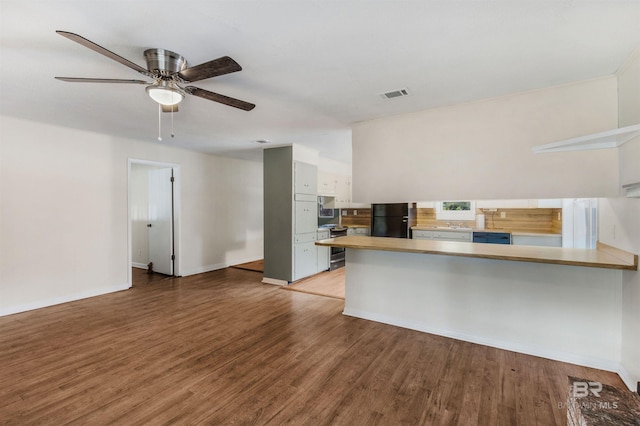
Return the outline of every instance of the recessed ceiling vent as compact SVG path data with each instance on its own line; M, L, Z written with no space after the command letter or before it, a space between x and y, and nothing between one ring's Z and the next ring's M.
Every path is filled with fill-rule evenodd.
M387 100L407 96L409 95L408 89L404 88L402 89L397 89L399 90L390 91L379 95L384 99Z

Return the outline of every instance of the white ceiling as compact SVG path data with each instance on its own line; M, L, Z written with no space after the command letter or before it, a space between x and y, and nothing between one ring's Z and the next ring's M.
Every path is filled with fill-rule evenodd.
M613 74L640 44L640 1L521 0L411 1L343 0L173 1L95 0L1 1L0 80L0 114L203 151L243 157L259 157L261 146L254 141L268 138L275 144L300 143L320 149L323 156L350 162L350 123L385 116L481 99ZM144 67L143 50L154 47L180 52L192 66L228 54L244 67L242 71L192 84L199 87L257 104L251 113L190 96L180 106L180 112L174 116L175 139L170 138L170 114L163 114L163 142L158 142L158 108L140 85L73 84L54 80L53 76L140 79L145 77L124 66L54 33L56 29L74 32ZM407 87L411 96L385 101L378 94Z

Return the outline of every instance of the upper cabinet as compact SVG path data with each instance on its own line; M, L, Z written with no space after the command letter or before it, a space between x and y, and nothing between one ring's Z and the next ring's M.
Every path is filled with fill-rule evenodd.
M317 187L318 177L317 166L303 162L295 161L294 164L294 190L296 194L310 194L315 196L317 193Z
M333 197L336 195L336 191L337 183L336 174L319 169L317 177L318 183L318 195L323 196L328 196Z
M350 206L351 202L351 177L348 175L320 170L318 172L318 195L321 196L333 198L332 202L326 203L333 208L345 208Z
M562 208L562 199L515 199L513 200L480 200L476 202L476 208L480 209L495 208L517 208L521 209L534 208Z

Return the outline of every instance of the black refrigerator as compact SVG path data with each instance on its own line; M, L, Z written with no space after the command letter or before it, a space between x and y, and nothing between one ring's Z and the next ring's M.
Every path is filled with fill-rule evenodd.
M416 207L415 203L396 203L392 204L372 204L371 211L371 236L384 237L407 238L411 238L411 226L415 226L416 222Z

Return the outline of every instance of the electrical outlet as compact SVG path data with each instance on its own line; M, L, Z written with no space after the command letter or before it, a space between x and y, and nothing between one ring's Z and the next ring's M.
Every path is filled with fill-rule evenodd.
M347 216L347 211L346 210L342 210L342 216Z
M506 218L506 212L502 211L504 212L500 212L500 216L502 219Z
M354 210L353 213L354 216L357 216L357 210Z

